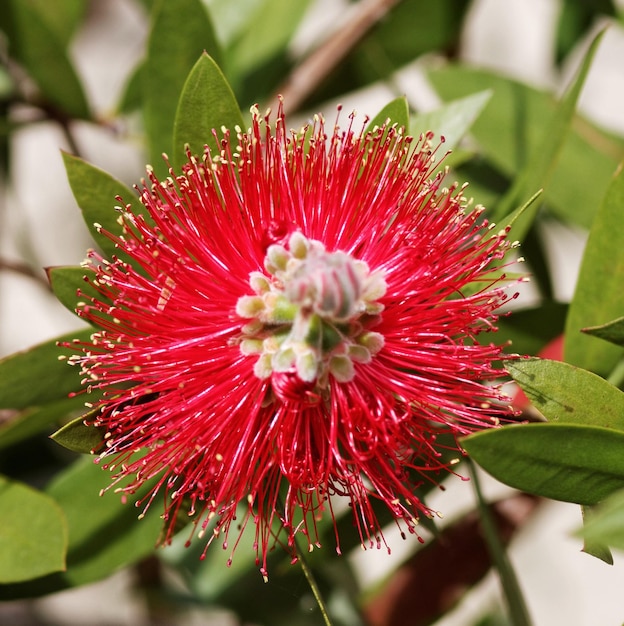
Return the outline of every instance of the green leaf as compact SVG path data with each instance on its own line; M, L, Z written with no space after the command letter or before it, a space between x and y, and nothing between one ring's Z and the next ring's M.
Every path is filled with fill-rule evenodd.
M127 78L118 103L116 109L118 114L128 114L140 109L142 104L143 90L145 66L145 62L140 62Z
M67 398L69 392L80 390L80 378L78 369L70 366L63 359L74 352L66 348L59 348L56 342L71 342L73 339L87 341L93 330L89 329L70 333L9 356L0 361L0 408L21 409L45 405L50 402Z
M508 214L519 204L539 190L547 187L559 160L559 156L572 123L576 105L595 54L604 33L602 30L594 39L585 56L582 64L574 80L567 90L552 117L548 129L534 151L532 151L525 165L517 175L512 186L496 208L493 219L496 220ZM515 221L510 234L512 240L522 240L529 229L539 209L539 204L534 204Z
M613 180L600 207L589 235L582 262L573 299L570 305L566 326L564 349L565 360L580 367L605 375L609 374L622 355L622 348L579 332L584 328L602 324L620 317L624 311L624 246L624 221L622 217L622 207L624 207L624 170L620 168Z
M504 217L501 221L502 228L509 228L508 240L513 241L514 232L513 230L516 223L522 216L538 199L543 194L542 190L539 190L522 205L513 210L509 215Z
M489 473L502 482L521 490L548 498L587 505L597 504L617 490L624 487L624 433L600 427L573 424L553 423L541 423L510 426L478 432L462 440L462 445L474 460Z
M587 514L584 519L584 528L576 533L581 535L586 541L603 546L607 545L615 549L624 550L624 491L620 490L609 497L600 505Z
M537 409L550 421L592 425L624 431L624 393L600 377L590 372L562 362L536 358L532 359L509 361L505 363L507 371L521 387Z
M512 351L522 354L538 354L550 340L562 334L567 310L567 306L563 304L554 302L542 303L535 308L518 310L508 317L501 317L498 324L497 342L511 341Z
M8 447L42 432L49 431L68 419L85 412L85 396L77 396L48 403L42 406L33 407L17 412L8 419L3 421L0 427L0 450Z
M483 112L471 127L471 135L478 144L487 169L479 174L488 176L481 186L490 197L493 189L499 194L508 188L507 180L513 179L518 171L527 166L530 156L535 153L550 131L550 123L556 111L556 103L551 94L537 90L488 71L457 65L449 65L428 72L428 77L441 97L448 102L490 88L494 94ZM609 184L610 177L624 153L624 145L621 139L606 134L577 116L562 148L557 167L544 194L544 201L557 216L589 229L598 206ZM496 196L480 199L481 203L494 207ZM507 210L499 209L496 220L515 207L513 202ZM527 197L543 186L539 184L527 192ZM479 189L478 181L471 181L474 189Z
M99 448L104 440L105 429L85 424L85 420L90 418L90 414L82 415L68 423L51 435L51 438L57 443L70 450L80 453L91 454Z
M30 0L37 8L37 10L46 23L55 31L61 40L67 45L87 12L88 4L82 0L56 0L52 3L47 0Z
M145 214L146 210L139 200L136 193L109 174L79 158L63 152L63 159L67 173L69 183L84 220L98 246L108 255L114 255L123 256L120 251L110 239L98 231L97 223L104 229L114 234L121 234L121 227L118 221L120 214L119 208L120 202L117 198L122 198L124 205L128 204L134 214Z
M255 10L246 15L246 28L239 31L238 36L230 44L227 54L228 67L234 77L240 77L261 66L275 55L283 51L295 32L297 27L307 10L310 0L262 0Z
M445 104L433 111L415 116L412 120L410 126L410 134L416 137L429 130L433 131L437 138L444 136L444 150L453 150L460 140L468 131L483 111L493 94L492 90L485 90L480 92Z
M89 299L91 297L95 297L99 300L103 300L103 296L86 280L88 276L95 277L93 270L79 266L68 266L62 267L47 268L47 274L52 289L57 299L71 312L75 313L79 303Z
M624 347L624 317L621 317L610 322L608 322L602 325L589 327L581 329L581 332L596 337L600 338L616 345Z
M65 567L65 553L67 546L67 529L63 514L60 508L52 498L26 485L0 476L0 555L0 584L25 581L54 572L62 571Z
M151 163L159 176L168 174L167 168L162 158L162 152L169 154L173 147L173 128L178 103L186 78L203 51L207 51L218 63L221 55L215 36L212 24L201 0L178 0L174 3L167 0L161 0L156 4L153 22L147 45L147 56L143 72L143 112Z
M13 37L12 43L16 46L14 52L38 86L46 100L70 117L89 119L91 116L88 103L80 81L66 53L66 42L56 24L52 25L47 21L52 11L47 11L44 16L40 6L21 0L10 0L6 7L9 12Z
M111 485L111 474L94 463L92 456L80 459L57 477L46 489L46 493L56 501L63 511L67 520L69 542L67 554L67 571L54 574L26 583L0 586L0 600L37 596L99 580L110 575L119 569L140 560L153 552L162 526L162 503L156 500L143 519L136 519L143 509L135 507L133 502L145 497L149 492L149 487L141 489L130 498L127 504L122 503L118 494L111 489L100 496L100 492Z
M233 144L236 140L236 127L243 128L244 122L234 95L230 87L218 66L208 54L203 53L190 73L183 89L175 119L173 164L176 169L180 169L182 164L187 161L186 150L187 144L192 154L199 155L203 154L205 145L208 145L213 153L219 154L221 149L213 134L213 128L220 134L222 126L231 130L230 140Z
M395 99L386 104L376 116L371 120L367 126L366 131L372 131L376 126L381 127L389 121L391 125L396 124L399 128L402 127L407 130L409 127L409 107L406 99L404 96Z
M80 460L62 474L45 491L59 503L66 515L69 529L69 544L66 579L72 585L85 583L103 578L116 570L145 556L153 551L161 529L161 502L157 502L142 520L137 519L142 510L135 507L132 503L122 504L119 496L111 490L100 495L101 490L110 486L111 474L94 463L91 457ZM149 488L143 488L130 499L137 501L149 493Z
M596 538L588 537L584 538L583 552L595 557L610 565L613 565L613 557L608 547L600 537ZM598 507L582 506L581 508L584 524Z

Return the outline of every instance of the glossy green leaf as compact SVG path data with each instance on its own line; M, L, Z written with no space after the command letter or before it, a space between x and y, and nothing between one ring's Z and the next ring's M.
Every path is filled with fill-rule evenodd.
M534 194L537 190L547 188L557 165L561 151L573 120L576 105L604 30L595 37L574 80L567 90L552 117L547 131L529 156L526 163L516 176L512 186L496 208L492 219L496 220L510 213L519 204ZM522 213L514 223L509 236L511 240L522 240L532 224L540 205L535 203Z
M597 507L585 516L583 529L577 532L588 542L597 543L604 546L606 545L619 550L624 550L624 489L613 494Z
M173 148L174 122L179 99L187 77L200 55L205 51L220 63L221 55L210 19L201 0L179 0L175 2L160 0L155 7L154 17L147 45L147 57L143 71L143 113L151 163L159 176L167 174L167 167L162 158L162 152L169 154Z
M79 453L90 454L99 449L104 439L105 429L85 424L86 415L82 415L68 423L51 435L51 438L57 443L68 449Z
M203 53L190 73L183 89L175 119L174 138L174 167L179 168L187 160L186 145L194 155L202 155L207 144L213 152L220 153L220 148L213 134L214 128L220 136L222 126L231 130L231 141L236 141L236 127L243 128L244 122L234 95L217 64L208 54Z
M0 584L19 582L36 578L54 572L62 571L65 567L65 553L67 546L67 528L62 511L52 498L24 484L0 476L0 563Z
M493 96L471 128L471 135L480 146L480 152L487 160L488 170L479 174L490 176L482 187L489 196L482 198L477 194L479 201L493 208L496 195L491 192L492 184L499 195L508 189L507 181L514 178L517 172L523 168L550 130L550 123L556 110L556 104L552 95L535 89L488 71L456 65L428 71L428 76L436 90L446 102L488 89L493 90ZM609 184L611 174L624 154L624 145L621 139L615 139L577 117L562 148L557 165L544 195L544 201L558 216L582 226L589 228L602 198ZM530 191L527 197L539 189L540 185ZM506 213L503 206L497 219ZM472 186L476 190L479 186L476 180Z
M620 168L607 191L591 230L582 261L575 291L566 323L564 351L565 360L575 365L607 376L622 356L622 348L580 332L584 328L602 324L620 317L624 311L624 219L622 219L622 209L624 205L624 170Z
M443 150L452 150L469 130L486 106L492 95L492 90L486 90L442 105L433 111L415 116L412 120L410 126L410 134L417 138L421 133L431 130L435 133L435 141L443 136L445 140Z
M58 28L48 21L49 11L44 14L35 3L18 0L11 0L4 8L9 10L13 36L14 52L20 60L41 91L46 101L70 117L90 119L90 110L80 80L66 52L66 43L63 39Z
M48 278L52 289L57 299L69 310L75 313L78 305L81 302L88 301L88 297L96 297L102 301L103 296L85 279L89 276L94 276L94 272L90 269L79 266L68 266L66 267L56 267L47 269Z
M65 399L70 392L80 389L80 378L78 369L68 365L66 360L59 360L59 356L66 358L73 352L66 348L58 348L57 342L70 342L74 339L86 341L94 330L88 329L73 332L35 346L27 350L16 353L0 360L0 408L19 409L44 405L57 400Z
M559 423L542 423L511 426L479 432L462 440L462 445L474 460L489 473L502 482L523 491L552 499L588 505L597 504L617 490L624 487L624 433L600 427Z
M17 411L7 419L3 420L0 426L0 450L43 432L49 432L58 427L60 423L77 416L85 412L85 396L79 396L58 400L44 405Z
M366 131L372 131L376 126L381 127L389 121L391 125L396 124L399 128L402 127L407 130L409 127L409 106L405 97L400 97L391 101L383 107L379 113L372 119L367 126Z
M624 347L624 317L621 317L605 324L597 326L593 326L581 329L583 333L599 338L619 346Z
M132 503L144 497L148 491L144 488L130 498L127 504L120 503L120 496L112 489L100 495L101 490L110 486L111 474L92 462L93 458L89 457L80 460L60 476L45 490L59 503L66 515L69 531L69 544L66 579L73 584L81 584L103 578L119 568L138 560L153 551L162 526L160 516L162 503L158 501L143 519L137 519L143 509L135 507Z
M98 246L108 255L120 254L119 250L111 240L99 232L98 224L107 231L116 234L121 234L121 227L118 221L120 215L119 206L130 205L132 212L136 214L145 213L145 209L139 200L136 193L109 174L79 158L63 152L63 158L70 186L85 222ZM124 202L119 202L118 197Z
M138 561L153 552L162 526L162 501L156 501L143 519L137 519L143 508L134 506L134 501L145 497L148 491L144 488L128 498L128 503L123 504L119 495L111 489L100 495L101 491L111 485L111 474L94 463L93 457L86 457L79 460L58 476L46 489L46 493L58 503L64 513L67 521L69 542L67 554L67 571L21 584L0 586L0 600L37 596L99 580L130 564Z
M506 369L523 390L534 405L549 421L554 421L598 426L624 431L624 393L597 375L563 362L544 359L526 359L506 362Z
M234 77L240 77L261 66L274 55L283 51L294 34L296 29L307 10L310 0L299 0L295 3L291 0L262 0L251 13L245 16L246 28L239 30L237 37L233 40L228 48L227 55L228 67Z

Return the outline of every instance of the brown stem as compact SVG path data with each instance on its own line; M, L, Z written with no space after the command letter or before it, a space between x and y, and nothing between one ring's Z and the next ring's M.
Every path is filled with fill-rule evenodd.
M392 7L402 0L360 0L355 13L346 25L342 26L332 35L315 51L293 70L290 75L276 92L284 97L284 108L286 113L296 111L333 68L335 68L378 21L382 19ZM274 96L272 109L276 109L277 96Z
M0 271L6 270L7 271L11 271L22 275L32 279L47 290L50 291L50 286L46 278L27 264L19 261L11 261L0 257Z

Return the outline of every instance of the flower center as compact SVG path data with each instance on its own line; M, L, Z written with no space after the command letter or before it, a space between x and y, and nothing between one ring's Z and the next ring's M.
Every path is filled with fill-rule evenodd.
M377 301L385 294L387 286L381 271L371 272L367 264L342 251L328 252L320 241L308 239L298 231L289 237L288 247L276 244L269 246L265 259L266 274L252 271L248 282L255 295L244 295L237 300L236 311L239 316L250 321L242 327L242 335L238 340L241 352L246 355L259 355L254 367L254 374L263 380L275 375L295 375L303 383L314 383L308 388L318 391L327 387L329 374L339 382L349 382L355 375L354 363L368 363L384 344L383 335L368 329L377 322L384 307Z

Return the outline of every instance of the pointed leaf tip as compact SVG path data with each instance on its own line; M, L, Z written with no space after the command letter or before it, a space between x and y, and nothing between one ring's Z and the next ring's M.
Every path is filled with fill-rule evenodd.
M69 422L50 436L55 442L70 450L80 453L92 454L100 448L105 438L105 429L86 424L85 419L85 418L93 413L79 417Z

